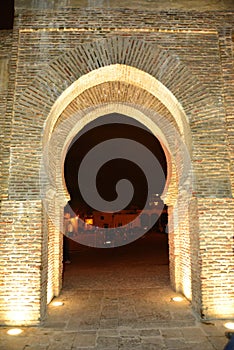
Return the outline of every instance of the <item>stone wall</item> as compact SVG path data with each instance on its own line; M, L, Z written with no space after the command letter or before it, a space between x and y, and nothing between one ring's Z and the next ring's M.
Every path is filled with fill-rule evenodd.
M70 121L74 111L79 112L77 121L81 127L87 123L86 115L96 110L92 117L97 117L104 106L112 105L123 110L129 108L145 115L142 121L146 123L148 119L160 129L161 134L154 131L167 149L173 170L171 180L173 190L168 201L170 208L170 244L171 278L173 286L190 298L196 311L204 318L230 317L233 310L231 285L234 281L232 265L233 231L233 119L233 62L232 39L233 12L215 12L203 13L166 11L162 12L124 9L83 9L66 7L62 10L39 11L18 10L13 33L2 33L0 42L5 52L0 60L4 79L1 85L1 122L4 132L1 187L2 191L2 236L1 255L3 295L0 314L2 323L14 323L13 308L25 316L20 320L15 314L15 323L36 323L45 316L46 302L59 293L61 285L61 236L60 231L62 203L55 196L64 190L60 184L62 176L57 170L61 156L65 151L66 135L72 142L73 129L69 122L57 141L58 151L55 156L49 159L49 172L53 183L46 193L47 207L41 203L41 180L42 152L48 145L49 139L65 121ZM193 199L188 206L188 193L182 192L186 174L186 163L178 148L173 150L173 138L169 130L176 130L182 141L193 169L193 177L190 190ZM54 213L57 218L53 223L48 215L48 210ZM22 303L22 295L27 288L31 297L26 296ZM15 275L19 281L17 288L13 294ZM177 204L173 198L178 191ZM10 74L7 81L7 70ZM78 81L77 86L70 88Z

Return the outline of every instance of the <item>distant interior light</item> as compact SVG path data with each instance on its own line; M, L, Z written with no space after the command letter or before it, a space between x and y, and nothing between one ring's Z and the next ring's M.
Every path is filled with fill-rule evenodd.
M176 302L180 302L183 301L183 298L178 296L179 297L173 297L172 300Z
M234 322L228 322L224 324L225 328L232 330L234 330Z
M8 335L18 335L22 333L24 331L22 329L16 328L12 328L14 329L9 329L7 332Z
M110 244L112 242L110 241L106 241L106 244Z
M64 303L60 301L55 301L51 303L53 304L52 305L57 307L60 306L64 305Z

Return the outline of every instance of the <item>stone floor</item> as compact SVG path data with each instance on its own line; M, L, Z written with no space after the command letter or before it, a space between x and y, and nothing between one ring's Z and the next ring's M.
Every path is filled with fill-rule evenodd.
M17 336L10 336L5 333L9 328L1 327L0 332L0 350L69 350L73 349L86 350L96 349L105 350L134 350L173 350L177 349L190 350L223 350L227 340L224 335L225 329L222 321L202 323L196 318L191 309L189 302L185 299L181 302L174 302L171 298L178 295L171 289L169 282L167 239L166 235L151 233L132 244L114 249L96 249L72 245L76 250L71 255L71 265L65 265L64 286L61 295L56 299L64 302L63 306L57 307L50 304L48 308L48 316L46 322L40 327L23 328L23 333Z

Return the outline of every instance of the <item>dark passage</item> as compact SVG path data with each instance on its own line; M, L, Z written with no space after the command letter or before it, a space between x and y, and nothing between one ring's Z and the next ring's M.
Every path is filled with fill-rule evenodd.
M120 247L104 249L87 247L79 244L69 239L69 249L71 264L64 264L64 287L67 288L91 288L95 284L97 288L113 288L118 287L119 283L125 279L124 286L131 285L131 280L138 281L138 285L144 286L144 282L147 272L156 274L159 270L161 275L156 277L168 282L168 239L167 234L154 231L150 231L141 238L132 243ZM155 275L151 282L154 283Z

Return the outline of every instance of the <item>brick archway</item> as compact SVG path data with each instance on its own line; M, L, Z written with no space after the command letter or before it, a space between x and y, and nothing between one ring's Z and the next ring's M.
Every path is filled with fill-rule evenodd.
M136 38L113 37L82 44L52 61L22 93L20 97L16 95L12 134L11 157L11 171L9 179L9 200L2 203L2 209L11 213L12 221L6 222L6 232L17 230L24 233L29 222L34 221L25 240L28 248L33 269L30 274L21 274L25 269L23 260L18 262L19 274L14 275L24 282L15 288L15 280L8 274L5 278L7 307L2 308L1 317L7 324L36 324L46 314L46 304L53 296L58 294L61 286L61 275L55 271L61 271L61 238L60 227L64 201L60 201L60 195L66 196L59 172L49 170L49 178L43 177L39 180L43 152L51 136L58 128L63 119L70 119L75 107L81 125L90 112L90 118L97 118L109 106L125 110L129 107L145 125L150 125L168 153L168 157L171 161L171 193L177 194L177 206L173 195L169 197L170 217L171 280L174 287L191 299L195 310L206 317L222 317L230 315L234 310L229 300L230 293L227 283L222 279L220 288L215 286L218 280L209 269L211 262L219 272L219 263L213 260L212 255L203 251L204 241L212 252L216 248L210 243L211 232L206 226L212 213L216 227L221 227L223 221L219 217L219 209L233 208L233 202L230 198L230 185L228 165L224 163L219 179L215 176L210 160L211 152L206 152L203 141L207 134L207 125L209 125L209 137L216 134L217 119L221 128L225 128L225 122L219 118L215 103L207 90L182 63L179 58L157 46L147 43ZM195 175L192 186L193 195L190 202L180 185L180 180L183 176L184 164L183 160L171 143L171 135L160 120L154 120L155 115L161 115L180 136L192 160ZM73 129L68 126L60 150L64 153L72 136L78 129ZM107 89L106 84L113 84L115 93L112 95L96 94ZM46 195L46 212L43 208L40 193L42 184ZM228 248L225 254L227 267L232 264ZM59 165L54 157L55 163L48 162L48 168ZM17 248L19 254L24 254L25 246ZM227 230L229 239L231 221L228 221ZM27 137L19 143L23 131ZM139 96L144 96L145 103L139 101ZM25 178L29 179L22 188L22 183ZM124 92L123 96L118 94L119 89ZM103 100L94 99L102 95ZM221 162L222 151L218 156ZM21 219L30 215L30 219ZM209 286L213 287L211 295Z
M188 221L188 198L191 194L192 180L189 173L191 164L189 150L191 146L191 136L189 132L185 114L181 106L176 101L175 97L158 81L144 72L129 66L112 65L91 72L79 79L62 94L53 107L48 118L44 134L47 138L44 144L46 163L48 164L47 173L52 181L56 186L49 186L45 195L48 201L55 203L51 212L52 222L56 224L56 218L61 217L61 212L69 199L63 179L63 166L66 152L75 135L88 123L98 117L112 112L121 113L136 119L149 128L160 141L167 158L169 174L166 187L164 201L169 205L170 237L170 262L171 281L175 289L184 293L188 298L192 299L191 274L190 235L188 226L182 229L181 225ZM49 239L54 250L55 258L49 265L49 281L47 291L48 303L53 295L58 295L61 285L62 268L61 263L61 234L58 241L59 231ZM187 179L186 189L178 198L179 187L183 188L182 179L185 175ZM188 249L180 253L182 230L184 239ZM180 210L180 222L176 211ZM56 276L52 269L56 266ZM170 110L162 103L163 99ZM193 293L199 293L195 289ZM187 129L185 134L185 125ZM194 271L199 269L195 267ZM56 154L53 150L57 150Z

